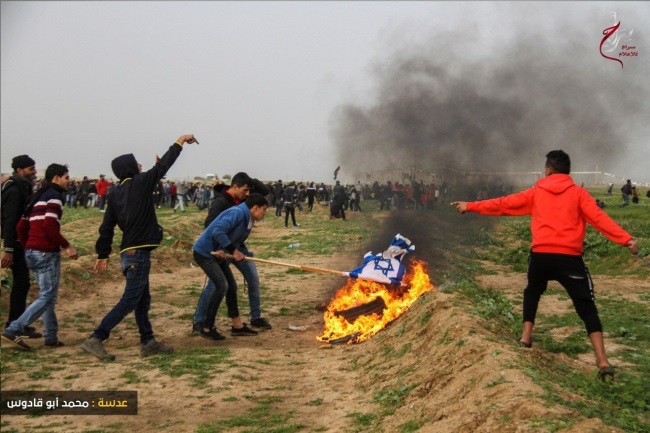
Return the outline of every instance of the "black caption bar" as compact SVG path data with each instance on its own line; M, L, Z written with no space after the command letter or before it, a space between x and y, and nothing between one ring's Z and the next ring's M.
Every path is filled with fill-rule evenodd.
M50 415L137 415L138 411L137 391L0 391L0 412L1 416L10 415L29 415L33 416Z

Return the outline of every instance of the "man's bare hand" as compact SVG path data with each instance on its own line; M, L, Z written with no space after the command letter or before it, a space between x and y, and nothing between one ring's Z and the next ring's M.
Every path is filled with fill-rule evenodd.
M12 266L13 264L13 253L9 252L4 252L1 259L1 267L4 268L8 268Z
M456 207L457 211L462 214L464 214L467 210L467 202L458 201L456 202L452 202L451 205Z
M178 138L176 142L182 144L187 143L191 144L193 143L200 144L196 138L191 134L187 134L189 135L184 135Z
M97 259L95 265L94 264L94 269L96 273L101 274L107 270L108 266L108 260L101 260Z
M633 239L632 239L625 245L629 250L631 253L635 255L638 254L639 250L639 248L637 242Z
M246 256L241 252L239 250L235 249L232 255L235 261L241 261L245 260Z
M220 260L224 260L226 257L225 251L221 250L217 251L211 252L211 256L212 255L218 259Z
M69 247L65 249L65 251L69 258L73 260L77 260L79 258L79 254L77 250L72 246L70 245Z

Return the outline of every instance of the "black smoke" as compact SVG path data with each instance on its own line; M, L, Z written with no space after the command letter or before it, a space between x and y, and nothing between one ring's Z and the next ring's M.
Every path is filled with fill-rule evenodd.
M387 49L385 55L376 60L372 79L377 89L370 103L365 105L352 101L336 108L331 120L331 135L337 148L339 161L360 175L396 167L406 172L412 166L431 172L437 172L443 167L464 171L492 172L542 170L546 152L561 148L571 155L574 171L605 170L624 159L630 141L629 132L647 115L648 85L632 75L635 64L629 60L624 71L617 63L603 59L598 51L601 24L583 28L568 20L556 24L557 32L545 33L528 26L511 29L513 36L503 43L485 48L478 54L476 48L481 42L478 32L473 40L464 32L434 33L430 40L414 45L405 44Z

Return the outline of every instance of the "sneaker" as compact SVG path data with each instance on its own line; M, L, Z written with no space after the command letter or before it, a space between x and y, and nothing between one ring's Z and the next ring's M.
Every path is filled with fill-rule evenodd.
M203 324L200 322L196 322L198 323L193 323L192 328L192 333L197 332L201 336L206 339L210 338L209 336L209 332L205 330Z
M202 323L197 323L193 324L193 332L199 332L200 336L207 339L216 340L222 340L226 338L226 337L219 333L214 326L210 328L206 331Z
M297 223L297 224L292 225L295 227L300 227L300 224Z
M111 361L115 360L115 356L107 353L105 349L101 340L96 337L92 336L87 339L81 344L81 348L85 351L95 356L101 360L107 360Z
M218 332L215 326L209 329L209 334L212 339L217 341L222 340L224 340L226 337Z
M24 328L23 337L31 339L42 338L42 334L36 331L36 328L29 326L28 326Z
M44 346L54 348L59 347L63 347L64 345L64 343L58 339L54 341L46 341L44 344Z
M147 343L141 346L141 357L146 357L151 355L160 354L170 354L174 352L174 349L170 346L164 345L163 343L157 342L154 338Z
M20 336L16 336L12 335L5 331L5 332L2 333L2 337L10 341L15 344L19 347L24 350L29 351L31 350L31 347L24 342L22 337Z
M258 332L251 329L247 327L245 323L244 323L242 328L239 328L231 327L231 335L234 336L255 336L259 334Z
M272 327L270 323L269 323L267 319L260 317L261 318L256 318L251 320L251 326L259 328L268 329L272 329Z

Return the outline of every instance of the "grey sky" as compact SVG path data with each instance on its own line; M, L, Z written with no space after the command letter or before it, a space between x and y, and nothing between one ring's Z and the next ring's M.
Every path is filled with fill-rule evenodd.
M611 82L603 85L646 82L649 75L650 44L643 32L650 16L650 5L644 2L508 3L476 2L1 2L1 172L10 172L11 157L24 152L35 158L41 173L50 162L69 163L72 176L111 174L110 160L123 153L133 152L146 169L181 134L194 133L202 143L186 149L168 175L176 178L215 173L220 175L244 171L262 179L330 180L335 166L340 165L343 180L353 171L332 142L332 114L343 104L366 106L376 103L377 82L374 72L401 50L434 44L438 34L455 31L466 56L497 58L524 28L535 28L544 39L562 41L568 35L556 27L559 20L582 30L592 38L575 45L593 45L593 59L583 73L598 68L606 69ZM598 163L601 169L644 182L650 182L647 103L627 118L624 154ZM633 27L640 56L625 60L625 68L599 56L598 47L604 28L610 25L609 13L614 10L624 26ZM572 57L572 52L553 52L552 47L546 55Z

